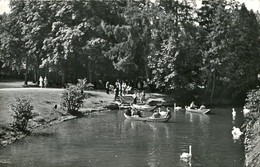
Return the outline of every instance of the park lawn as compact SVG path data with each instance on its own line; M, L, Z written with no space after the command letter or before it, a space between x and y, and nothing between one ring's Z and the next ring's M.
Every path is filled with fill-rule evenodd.
M29 99L34 108L33 112L37 113L37 118L43 118L47 123L57 119L63 115L66 114L60 106L62 91L65 89L42 88L5 88L0 90L0 126L8 126L12 121L12 112L10 108L10 103L16 99L14 98L24 97ZM83 110L91 110L95 108L102 107L109 104L113 101L113 95L107 95L106 93L102 92L91 91L87 91L88 97L90 98L84 99ZM56 104L58 107L57 109L53 109Z

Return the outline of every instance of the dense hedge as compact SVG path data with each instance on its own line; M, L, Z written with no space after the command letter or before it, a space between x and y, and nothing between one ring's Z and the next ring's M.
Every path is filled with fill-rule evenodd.
M246 160L245 161L245 165L251 167L256 166L256 167L260 166L260 154L259 149L260 151L260 111L259 113L260 105L260 89L254 89L249 92L247 96L246 102L246 106L249 110L250 108L250 112L245 118L245 122L243 126L245 134L245 138L244 142L245 146L245 156Z

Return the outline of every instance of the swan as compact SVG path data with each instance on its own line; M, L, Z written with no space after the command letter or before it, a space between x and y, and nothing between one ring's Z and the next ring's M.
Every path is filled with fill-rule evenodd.
M174 103L174 111L177 111L182 109L182 107L176 105L176 103Z
M241 131L238 127L237 129L235 126L231 129L233 129L231 133L232 133L233 137L234 140L235 138L235 140L240 138L240 136L244 133L242 132Z
M244 106L242 111L244 116L245 118L246 116L246 115L251 111Z
M234 108L232 108L232 116L233 120L234 120L236 116L236 112Z
M191 150L191 144L189 147L189 153L185 153L185 152L180 155L181 160L182 159L186 159L191 158L192 155Z

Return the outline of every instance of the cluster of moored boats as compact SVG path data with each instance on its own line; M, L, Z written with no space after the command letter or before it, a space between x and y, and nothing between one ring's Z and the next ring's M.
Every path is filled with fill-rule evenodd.
M160 111L160 106L158 109L158 106L153 106L146 104L139 104L123 105L122 104L118 106L120 107L118 108L124 109L128 109L128 111L129 112L124 113L125 118L129 120L136 121L155 122L167 122L171 117L171 112L168 107L166 111ZM210 111L210 109L202 108L197 109L195 108L191 108L187 106L183 109L180 107L176 107L174 104L174 111L183 110L183 111L185 110L188 112L190 112L204 114L208 114ZM132 114L136 112L134 111L147 111L154 112L154 114L148 117L143 117L142 115L138 114ZM129 111L130 109L131 111L130 113Z

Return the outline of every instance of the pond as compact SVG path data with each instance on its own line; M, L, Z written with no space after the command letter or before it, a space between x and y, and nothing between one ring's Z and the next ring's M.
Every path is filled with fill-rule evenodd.
M124 167L137 167L178 166L195 166L216 167L223 166L236 167L243 166L244 162L244 149L242 140L233 141L231 131L233 126L241 127L243 120L241 109L236 108L237 112L236 120L232 121L231 108L213 108L211 114L205 115L180 111L172 112L172 117L168 123L136 122L126 120L123 115L123 111L118 110L95 114L82 118L69 121L59 124L51 126L20 140L9 146L0 149L0 166L7 167L72 167L70 166L81 167L85 166L92 167L113 167L117 166ZM180 156L183 152L187 152L190 144L192 147L192 156L191 161L185 162L180 160Z

